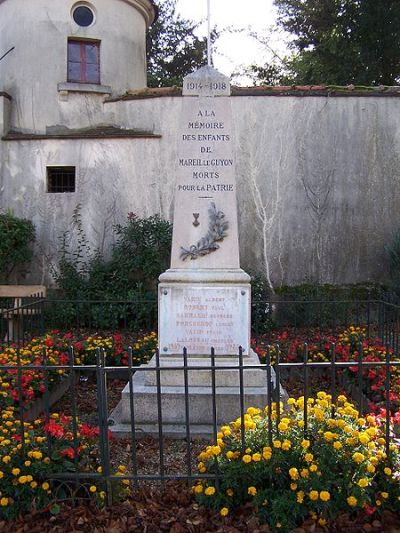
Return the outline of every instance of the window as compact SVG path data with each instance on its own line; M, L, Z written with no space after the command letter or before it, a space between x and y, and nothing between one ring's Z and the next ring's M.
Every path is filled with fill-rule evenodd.
M68 82L87 83L100 84L100 41L83 41L70 39L68 42Z
M88 7L84 5L80 5L74 9L72 15L74 20L76 24L82 27L88 27L93 23L94 19L94 14L92 10Z
M75 192L75 182L76 168L73 166L52 166L46 168L47 172L47 192L54 193Z

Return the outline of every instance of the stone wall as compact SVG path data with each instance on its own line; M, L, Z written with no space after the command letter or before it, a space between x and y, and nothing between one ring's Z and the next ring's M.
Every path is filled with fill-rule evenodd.
M400 139L397 111L400 100L395 96L326 96L230 96L234 120L241 262L243 268L263 272L274 286L306 282L347 283L382 280L388 271L384 248L400 225L397 216L400 208L399 175ZM37 281L49 283L48 264L56 261L59 236L69 227L74 208L80 203L84 227L93 248L98 247L106 253L112 243L112 225L125 220L128 211L143 216L157 213L172 220L177 138L176 134L183 98L167 96L163 98L116 100L90 109L90 124L106 122L124 128L134 128L161 135L161 138L46 139L6 140L0 143L2 174L0 178L0 208L12 208L15 213L33 219L38 231L37 258L33 278ZM51 194L46 192L46 165L75 165L77 169L77 189L75 193Z

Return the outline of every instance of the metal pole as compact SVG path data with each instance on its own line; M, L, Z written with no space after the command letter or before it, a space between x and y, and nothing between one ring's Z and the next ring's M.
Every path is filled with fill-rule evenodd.
M208 66L211 66L212 62L211 51L211 17L210 4L210 0L207 0L207 62Z

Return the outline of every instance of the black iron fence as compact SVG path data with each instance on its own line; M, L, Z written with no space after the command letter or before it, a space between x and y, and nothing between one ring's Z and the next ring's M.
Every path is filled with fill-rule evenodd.
M220 380L226 370L237 374L237 383L233 386L237 400L237 416L240 421L241 453L245 451L245 414L248 404L246 373L254 369L265 374L265 394L256 407L272 409L272 403L276 401L276 418L267 417L266 429L270 445L280 432L279 425L287 407L285 389L289 372L296 372L301 385L297 390L304 398L304 439L308 434L308 411L310 407L308 400L316 391L313 377L316 373L318 386L324 383L332 399L331 417L335 418L336 402L339 394L346 393L356 404L360 412L367 412L370 407L365 385L366 371L370 368L381 371L384 377L384 388L381 399L385 444L388 457L391 443L397 442L391 423L393 415L397 408L392 396L393 377L399 372L400 360L389 344L381 361L365 361L361 345L355 360L341 361L336 359L336 346L331 344L329 362L309 362L308 345L303 344L303 360L290 363L284 360L278 346L267 348L265 364L248 364L240 348L237 357L233 356L217 363L213 348L208 359L204 358L202 364L194 364L184 349L179 366L183 396L183 408L180 425L183 439L178 446L167 438L164 425L169 405L164 402L166 390L163 379L168 373L177 371L177 366L170 364L156 352L153 366L134 367L131 348L126 368L108 366L105 350L98 350L96 365L75 365L72 347L64 364L52 365L51 356L44 348L35 364L24 364L24 349L15 348L13 363L0 362L0 375L2 384L9 383L9 387L3 388L2 413L6 412L12 402L15 431L11 438L20 444L18 452L23 457L36 448L27 430L28 422L41 415L40 427L48 427L48 432L43 438L48 458L58 457L64 452L57 447L57 432L62 433L64 450L72 458L66 471L53 470L46 477L53 479L55 495L61 486L65 498L66 487L71 487L71 494L83 496L76 485L96 483L103 487L106 496L111 503L115 481L128 480L136 486L143 482L163 482L173 479L192 481L207 478L218 479L218 474L201 473L196 470L196 458L205 436L199 441L193 424L192 401L193 388L191 377L203 371L207 373L206 387L210 403L208 444L217 443L221 419L219 411ZM150 440L139 426L136 400L135 377L140 372L154 373L153 399L156 413L153 436ZM121 446L112 434L110 396L117 385L112 376L118 374L121 380L121 371L124 382L128 384L126 404L129 411L124 449L130 451L121 456ZM99 469L90 469L87 462L81 465L79 460L82 449L82 423L87 421L98 427L96 431L86 429L95 439L92 452L98 456ZM34 397L26 396L27 376L39 380ZM51 412L61 409L68 420L68 431ZM63 394L61 402L52 406L54 391L62 387ZM116 464L123 463L127 469L116 473ZM170 453L178 455L178 460L171 466ZM87 401L90 390L93 396L88 410ZM274 364L270 361L274 353ZM320 379L323 374L327 381ZM3 416L3 424L8 421Z
M40 335L52 329L99 331L144 331L157 330L157 300L111 300L107 301L93 300L57 300L29 297L22 300L16 308L12 299L1 299L0 304L0 340L20 342L36 335ZM397 346L399 345L400 320L400 303L397 297L387 293L381 293L373 298L336 300L330 299L294 299L284 296L274 300L252 301L252 334L257 335L263 334L267 336L274 330L290 329L294 333L304 331L311 328L316 332L334 335L350 325L366 327L368 337L375 335Z

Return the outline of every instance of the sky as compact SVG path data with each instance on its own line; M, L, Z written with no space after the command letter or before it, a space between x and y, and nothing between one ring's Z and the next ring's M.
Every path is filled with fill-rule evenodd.
M236 29L249 29L268 36L269 29L275 24L276 12L272 0L215 0L210 0L211 10L211 26L215 25L220 29L230 26ZM216 49L213 53L214 66L224 74L229 76L242 65L248 65L255 62L263 64L272 58L272 53L267 47L260 44L254 39L240 32L233 34L225 34L218 40ZM183 17L196 21L206 19L207 13L207 0L177 0L177 10ZM275 37L268 42L272 49L281 54L285 49L283 39L279 37ZM205 21L199 29L198 35L207 35L207 25Z

